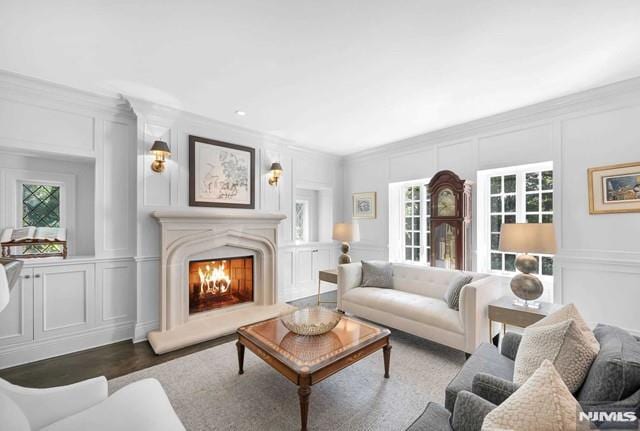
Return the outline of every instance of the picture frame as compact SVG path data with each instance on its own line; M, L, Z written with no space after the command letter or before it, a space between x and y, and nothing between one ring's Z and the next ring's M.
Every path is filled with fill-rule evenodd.
M255 209L255 148L189 135L189 206Z
M587 171L588 178L589 210L589 214L600 214L623 213L640 212L640 162L634 162L590 168Z
M352 219L375 219L376 217L377 202L376 201L376 192L364 192L360 193L353 193L352 198Z

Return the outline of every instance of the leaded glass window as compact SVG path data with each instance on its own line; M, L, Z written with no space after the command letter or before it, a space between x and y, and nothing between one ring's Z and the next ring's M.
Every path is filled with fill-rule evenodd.
M295 204L295 241L308 241L308 207L309 203L305 200L298 200Z
M47 227L60 227L60 221L61 187L57 185L40 184L22 183L22 226ZM23 254L42 254L59 252L62 246L56 245L32 245L24 248Z

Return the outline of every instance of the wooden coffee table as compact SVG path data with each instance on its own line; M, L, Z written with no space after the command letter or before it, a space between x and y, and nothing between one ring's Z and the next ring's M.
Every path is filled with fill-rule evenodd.
M307 430L307 422L311 386L381 349L383 350L385 378L389 378L389 367L391 347L389 340L389 330L345 316L343 316L339 324L327 334L307 337L297 335L289 331L278 318L271 319L239 328L237 346L239 369L239 374L243 374L244 351L246 347L289 380L299 386L298 391L300 403L301 427L303 431Z

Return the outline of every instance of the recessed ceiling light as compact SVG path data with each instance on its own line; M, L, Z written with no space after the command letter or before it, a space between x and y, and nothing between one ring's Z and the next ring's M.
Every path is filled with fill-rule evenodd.
M246 112L241 110L236 110L235 113L239 116L245 116L246 114Z

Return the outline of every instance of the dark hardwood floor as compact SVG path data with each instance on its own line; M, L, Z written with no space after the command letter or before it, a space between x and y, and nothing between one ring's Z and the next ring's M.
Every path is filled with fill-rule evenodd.
M103 375L109 380L139 370L156 365L237 339L235 333L212 340L161 355L156 355L148 342L133 343L129 340L30 363L0 370L0 377L12 383L27 387L42 388L70 384L83 380ZM297 306L315 305L317 299L316 295L290 302ZM336 292L329 292L321 295L321 301L336 301Z

